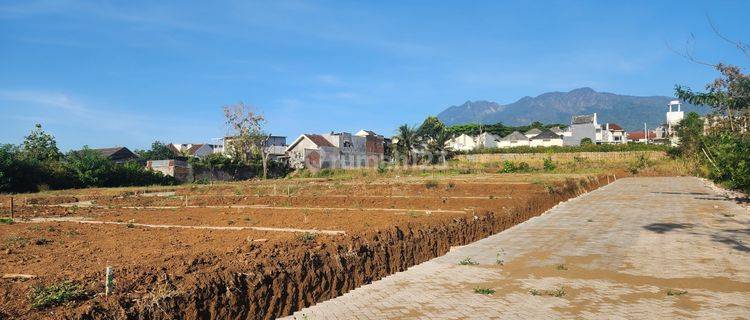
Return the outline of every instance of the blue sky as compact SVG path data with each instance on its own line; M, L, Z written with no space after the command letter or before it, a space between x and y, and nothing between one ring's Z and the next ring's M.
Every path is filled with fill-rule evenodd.
M269 132L290 136L289 140L304 132L355 131L364 127L390 136L400 123L415 124L451 105L482 99L508 104L524 96L588 86L596 90L635 95L671 95L677 82L699 89L716 75L711 69L689 62L669 50L666 43L681 50L692 33L695 56L710 61L725 61L748 65L749 60L711 33L706 14L726 36L750 42L750 28L746 28L750 1L453 1L395 1L343 2L271 1L267 2L163 1L28 1L0 1L0 143L19 143L37 121L56 136L61 149L114 146L147 147L154 140L181 142L210 142L226 132L220 107L243 100L265 115Z

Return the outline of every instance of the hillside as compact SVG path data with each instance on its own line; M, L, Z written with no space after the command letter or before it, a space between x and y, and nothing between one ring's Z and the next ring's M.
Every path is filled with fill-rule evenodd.
M504 105L494 102L481 100L477 101L468 101L461 105L449 107L437 115L439 119L449 125L468 123L477 123L490 124L500 122L509 125L525 125L535 121L546 123L569 123L571 116L578 114L587 114L596 112L600 123L609 122L616 123L629 130L636 130L642 128L645 121L651 128L664 122L668 102L674 98L663 96L633 96L602 92L598 92L590 88L580 88L567 92L553 92L545 93L535 97L524 97L513 103ZM704 115L709 109L705 107L683 104L683 112L694 111Z

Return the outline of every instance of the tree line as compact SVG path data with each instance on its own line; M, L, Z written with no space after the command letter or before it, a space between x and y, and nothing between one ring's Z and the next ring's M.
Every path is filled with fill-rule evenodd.
M145 169L142 164L134 161L122 163L114 163L100 153L85 146L80 150L61 153L53 136L43 130L41 124L36 124L35 129L26 137L21 145L5 144L0 146L0 192L31 192L60 189L92 187L115 187L122 186L167 185L177 183L174 179L163 174Z

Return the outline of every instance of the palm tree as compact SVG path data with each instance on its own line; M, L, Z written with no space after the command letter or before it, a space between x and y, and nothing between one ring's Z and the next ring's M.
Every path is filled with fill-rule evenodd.
M413 148L418 144L418 137L415 129L407 124L399 126L397 135L394 138L398 140L396 148L399 153L407 156L407 163L411 165L412 159Z

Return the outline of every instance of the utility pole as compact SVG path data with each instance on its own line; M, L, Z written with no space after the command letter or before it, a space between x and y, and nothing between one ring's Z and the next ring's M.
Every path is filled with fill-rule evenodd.
M647 126L645 122L644 123L644 134L646 142L644 143L648 144L648 140L649 136L647 129Z

